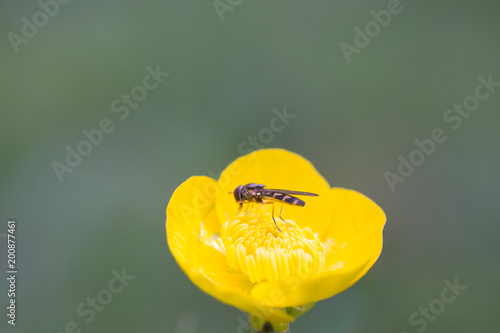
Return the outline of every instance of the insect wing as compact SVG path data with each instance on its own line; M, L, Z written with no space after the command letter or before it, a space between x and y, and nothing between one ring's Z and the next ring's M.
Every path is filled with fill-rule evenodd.
M277 192L285 194L297 195L310 196L320 196L317 194L308 192L296 191L291 190L273 189L267 189L267 188L263 191L268 191Z

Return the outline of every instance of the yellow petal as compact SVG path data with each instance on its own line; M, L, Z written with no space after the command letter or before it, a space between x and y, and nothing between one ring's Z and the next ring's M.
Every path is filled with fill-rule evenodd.
M296 278L283 281L271 282L263 282L255 286L252 290L252 295L262 303L269 306L286 307L298 306L304 304L318 301L332 296L343 291L349 287L351 283L361 272L364 268L364 265L352 271L344 271L340 269L339 272L328 271L316 274L307 279L303 280Z
M293 321L293 317L287 314L282 310L269 307L261 304L251 296L250 292L252 285L246 276L229 268L225 254L210 243L205 241L211 237L205 237L204 232L216 230L219 223L214 208L214 195L209 194L216 188L216 181L208 177L196 176L190 178L176 189L168 205L166 227L169 247L178 264L195 285L207 293L223 302L239 308L244 311L271 321L280 322L288 322Z
M381 253L383 240L382 233L385 223L386 217L382 209L370 199L361 193L351 190L340 188L334 188L331 190L332 206L332 220L327 230L321 235L321 239L327 244L332 244L325 258L325 270L332 266L334 267L340 263L344 263L344 269L354 269L359 266L368 263L352 284L365 274L377 259Z
M331 199L329 199L330 193L330 187L326 180L319 174L311 163L299 155L283 149L262 149L241 157L230 164L222 173L219 179L219 191L217 195L217 213L221 221L233 219L239 208L231 192L238 186L253 183L263 184L268 188L291 190L316 193L319 197L298 196L307 203L305 207L295 206L284 203L282 217L286 219L291 219L301 227L309 226L315 232L323 230L325 226L325 221L329 221ZM277 218L282 203L275 203L275 215ZM272 207L265 207L266 210Z

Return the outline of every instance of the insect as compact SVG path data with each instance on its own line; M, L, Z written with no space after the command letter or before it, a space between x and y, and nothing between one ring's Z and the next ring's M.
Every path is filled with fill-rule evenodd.
M280 189L266 189L264 184L250 183L245 185L239 185L233 192L236 201L240 206L238 213L240 212L243 206L243 203L248 202L252 203L255 202L263 204L273 204L272 218L278 230L281 231L274 218L274 201L280 201L282 204L279 215L283 222L285 222L281 215L283 208L283 203L304 207L306 203L300 199L293 196L294 195L309 196L318 196L318 194L306 192ZM272 200L269 202L264 202L264 200Z

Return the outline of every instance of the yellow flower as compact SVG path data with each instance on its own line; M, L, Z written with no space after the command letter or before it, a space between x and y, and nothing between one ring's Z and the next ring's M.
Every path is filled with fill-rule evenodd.
M266 322L271 322L275 328L286 329L288 323L312 307L315 302L328 298L350 287L364 275L379 257L382 247L382 232L386 218L381 208L366 196L355 191L341 188L331 188L310 162L295 153L280 149L263 149L238 158L223 171L218 181L204 176L193 176L180 185L173 194L166 211L167 216L166 225L168 245L178 264L195 285L207 293L223 302L234 306L250 314L254 325L261 326ZM286 223L279 218L281 203L267 204L246 204L241 212L232 192L237 186L250 183L266 184L266 188L295 190L316 193L317 197L299 197L306 202L305 207L284 204L281 214ZM282 232L276 228L272 218L273 206L275 220Z

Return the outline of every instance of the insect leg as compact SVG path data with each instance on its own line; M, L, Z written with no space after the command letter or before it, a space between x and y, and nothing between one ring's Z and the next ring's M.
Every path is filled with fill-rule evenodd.
M279 231L280 233L281 231L281 230L278 226L276 221L274 217L274 202L270 201L268 202L261 202L262 205L267 204L272 204L272 218L274 223L276 227Z
M280 232L281 232L280 228L278 226L274 217L274 202L270 202L272 205L272 218L274 222L276 227L279 231Z
M282 202L281 206L279 216L283 222L289 226L291 226L290 224L283 219L281 214L282 214L284 204Z
M286 223L284 219L283 219L281 215L283 210L283 205L284 205L282 202L281 206L279 216L282 220L282 221Z
M247 206L247 207L244 212L244 215L246 215L249 211L250 208L253 208L253 202L252 202L248 205Z
M237 215L241 212L243 205L243 203L241 202L239 202L239 208L236 214Z

